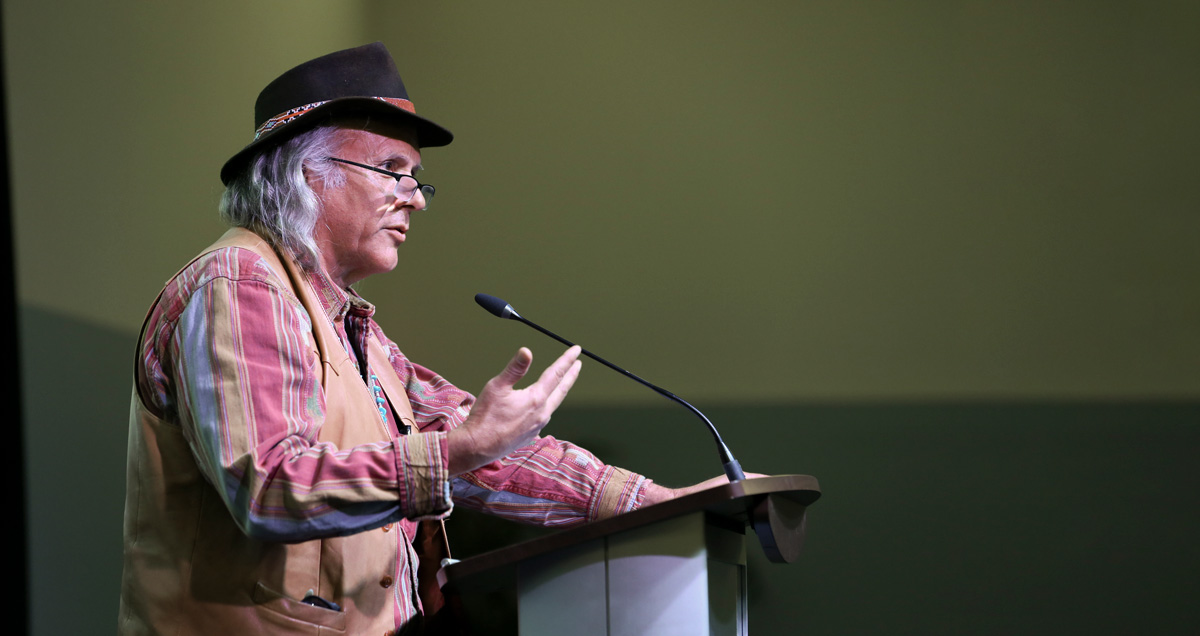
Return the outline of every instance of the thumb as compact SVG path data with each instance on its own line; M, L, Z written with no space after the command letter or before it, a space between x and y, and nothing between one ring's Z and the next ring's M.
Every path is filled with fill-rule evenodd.
M532 361L532 354L530 350L524 347L521 347L504 369L495 379L503 386L512 387L525 376L531 365Z

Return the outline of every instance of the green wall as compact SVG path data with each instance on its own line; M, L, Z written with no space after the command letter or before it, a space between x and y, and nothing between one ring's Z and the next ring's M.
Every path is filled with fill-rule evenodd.
M108 630L116 611L129 355L143 312L165 278L217 234L218 166L250 139L253 97L266 82L299 60L380 38L393 50L419 110L457 132L455 145L424 154L438 206L416 220L397 272L361 285L406 353L467 388L478 388L522 344L546 361L557 348L517 325L489 318L468 300L478 290L506 297L525 314L710 409L750 471L813 473L827 492L813 511L808 554L797 567L767 568L754 583L756 633L785 633L789 623L813 633L1100 632L1176 633L1195 621L1190 470L1200 393L1198 206L1199 6L1191 2L613 2L607 3L207 2L9 0L3 14L24 384L34 631L39 634ZM717 472L702 431L632 384L590 364L553 428L620 463L676 485ZM73 612L60 611L63 596L81 600Z
M1196 397L1200 386L1200 298L1194 287L1200 268L1200 190L1194 187L1198 134L1200 40L1190 35L1200 11L1196 3L877 2L517 3L519 7L382 4L381 24L405 25L383 36L403 61L419 106L461 134L454 147L428 152L429 178L440 186L438 210L417 221L397 276L369 281L364 287L400 328L428 335L408 349L468 385L481 384L526 336L504 339L512 325L486 324L467 299L479 290L507 298L524 314L569 334L684 393L721 401L985 398L1084 399ZM590 374L575 393L584 402L654 400L620 378Z

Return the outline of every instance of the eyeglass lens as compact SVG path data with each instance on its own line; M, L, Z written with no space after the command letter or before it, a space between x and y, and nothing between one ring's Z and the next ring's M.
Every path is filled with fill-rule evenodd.
M410 201L415 195L418 188L418 183L415 178L405 176L397 180L394 195L396 199L406 202ZM425 201L425 208L427 208L435 192L435 188L430 185L420 185L419 188Z

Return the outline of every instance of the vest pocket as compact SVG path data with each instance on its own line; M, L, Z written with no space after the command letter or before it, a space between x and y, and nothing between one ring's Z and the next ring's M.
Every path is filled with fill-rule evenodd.
M252 597L255 604L262 609L278 617L273 620L264 616L271 623L285 627L301 628L297 623L303 623L312 626L321 627L344 633L346 626L346 613L311 605L289 597L268 587L261 582L257 582ZM313 633L306 631L302 633Z

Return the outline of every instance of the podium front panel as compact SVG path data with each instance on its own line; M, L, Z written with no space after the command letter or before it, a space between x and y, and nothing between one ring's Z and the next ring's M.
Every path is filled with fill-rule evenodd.
M608 636L607 621L608 606L606 576L605 539L597 539L568 549L528 560L517 569L519 634L571 634L575 636Z
M602 636L745 636L747 632L745 535L709 521L702 511L622 532L523 563L518 569L518 610L521 635L573 633Z

